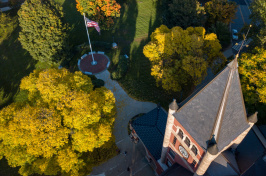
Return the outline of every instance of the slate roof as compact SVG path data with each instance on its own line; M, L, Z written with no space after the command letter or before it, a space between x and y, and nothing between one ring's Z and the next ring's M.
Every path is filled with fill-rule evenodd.
M255 176L260 176L265 175L266 169L266 162L264 161L263 161L262 157L265 156L265 151L266 151L264 147L258 138L252 128L247 135L237 148L236 153L236 158L241 174L245 175L246 176L250 175Z
M211 164L208 169L207 172L210 176L236 176L238 175L235 171L229 164L222 155L219 155Z
M262 125L258 127L260 131L266 139L266 125Z
M193 176L193 173L192 173L183 167L176 163L174 164L170 167L170 168L163 172L160 176Z
M225 159L229 162L231 167L238 173L240 173L240 172L235 156L230 149L228 149L221 153Z
M214 133L214 128L219 129L216 138L217 145L219 150L221 150L232 141L240 134L249 127L246 116L246 111L244 105L240 83L239 78L238 70L234 61L232 61L210 82L195 93L186 100L179 105L180 107L178 111L173 115L179 122L194 139L203 149L206 149L209 141ZM217 120L218 115L221 109L221 121ZM222 100L226 101L224 105L222 105Z
M153 157L157 160L160 159L162 147L164 136L167 118L167 113L160 107L156 108L140 117L139 117L132 122L132 126L141 140L144 144Z

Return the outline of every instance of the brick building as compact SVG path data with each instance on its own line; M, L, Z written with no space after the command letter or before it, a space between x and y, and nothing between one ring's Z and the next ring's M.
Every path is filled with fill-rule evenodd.
M262 132L251 129L257 121L257 113L247 116L242 93L238 71L237 59L235 59L230 63L212 80L206 85L201 87L185 100L179 104L174 100L170 105L168 113L158 106L157 108L138 118L132 122L133 131L133 135L137 136L144 145L146 150L146 157L156 172L156 175L169 176L181 176L192 175L196 176L207 175L212 175L216 176L223 175L246 175L253 169L252 174L256 173L257 176L266 173L266 162L265 151L266 143L265 136L261 137ZM249 136L245 142L241 143L247 135ZM262 131L266 132L266 127L263 127ZM248 141L253 141L251 146ZM240 148L240 153L237 149Z

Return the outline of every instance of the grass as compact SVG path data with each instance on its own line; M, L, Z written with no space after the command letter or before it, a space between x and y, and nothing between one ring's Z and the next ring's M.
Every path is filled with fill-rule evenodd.
M25 76L32 72L35 67L36 61L34 61L27 51L23 49L18 39L19 32L20 30L18 24L17 16L16 14L16 9L8 13L12 18L12 23L9 27L8 31L9 31L8 35L0 41L0 83L0 109L5 106L9 104L13 101L17 94L19 89L20 80Z
M151 101L157 103L161 103L163 107L168 108L168 104L174 98L181 100L180 93L167 92L161 88L156 86L155 79L151 76L150 71L151 66L149 60L144 56L142 51L144 46L150 41L149 36L155 29L161 25L161 17L160 1L148 0L116 0L121 6L121 15L112 29L108 31L102 31L100 36L94 28L89 28L89 32L92 43L98 41L112 43L114 37L114 41L118 44L118 50L107 50L98 46L92 45L94 51L103 50L108 55L112 62L109 71L112 72L118 62L119 55L127 54L130 58L130 68L125 78L119 80L120 85L122 86L129 95L138 100L147 101ZM75 4L76 6L75 0L56 0L56 2L62 5L64 13L64 21L68 23L70 27L69 34L69 41L72 47L85 43L88 43L85 26L84 25L83 17L76 9ZM78 70L77 65L77 60L82 55L80 51L74 55L69 64L69 68L73 71Z

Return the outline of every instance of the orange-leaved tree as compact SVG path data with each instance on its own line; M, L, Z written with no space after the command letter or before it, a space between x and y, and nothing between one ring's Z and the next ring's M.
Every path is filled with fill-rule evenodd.
M116 113L115 106L115 99L111 91L103 87L94 89L90 78L80 72L71 73L65 69L48 69L42 71L36 70L28 76L23 78L20 86L20 90L26 92L27 98L23 101L13 103L0 111L0 159L4 156L7 160L9 165L13 167L21 166L19 172L22 175L30 175L34 173L49 175L56 175L60 173L64 175L87 175L92 167L92 165L95 160L93 152L103 147L112 139L112 128ZM96 155L100 155L98 150Z
M114 23L115 18L120 17L120 11L121 7L119 3L116 2L116 0L76 0L76 5L77 9L81 14L86 13L84 14L88 15L89 19L93 20L99 23L101 29L103 29L108 30Z

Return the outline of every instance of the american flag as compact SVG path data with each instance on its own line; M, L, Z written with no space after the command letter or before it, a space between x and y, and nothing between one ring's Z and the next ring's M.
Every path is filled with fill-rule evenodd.
M97 22L89 20L88 18L85 18L86 20L87 27L95 27L95 28L100 34L100 28Z

